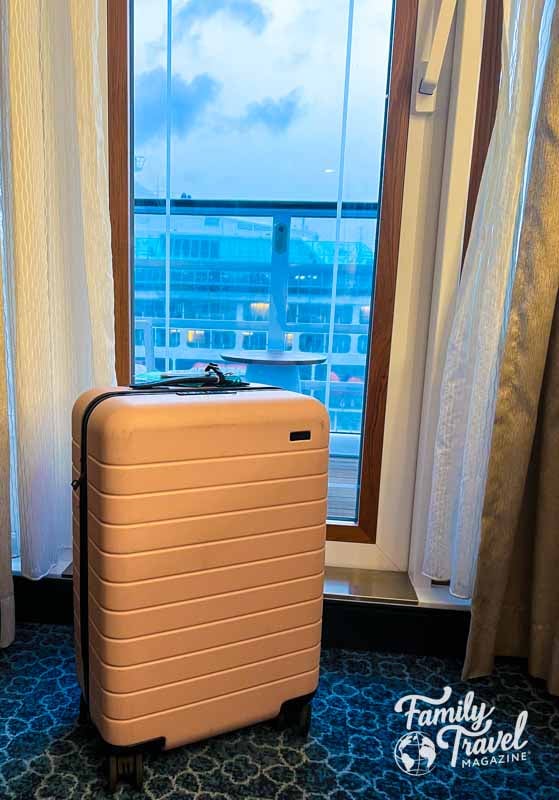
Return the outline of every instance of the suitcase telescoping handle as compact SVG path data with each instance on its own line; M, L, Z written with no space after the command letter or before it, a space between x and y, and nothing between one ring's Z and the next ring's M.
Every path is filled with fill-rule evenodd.
M248 383L243 381L238 377L230 373L224 373L216 363L210 362L206 366L202 375L194 376L180 375L158 379L157 381L130 385L132 389L140 390L151 389L161 387L185 387L194 388L217 387L249 387Z

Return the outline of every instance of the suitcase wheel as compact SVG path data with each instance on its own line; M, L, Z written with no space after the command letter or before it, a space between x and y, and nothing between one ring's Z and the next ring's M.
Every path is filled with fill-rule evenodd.
M298 734L306 738L309 734L312 716L312 705L309 700L301 709L298 716L296 727Z
M89 724L91 720L88 706L85 701L83 695L80 695L80 702L78 718L78 723L81 725L85 725Z
M143 767L143 754L140 752L127 755L110 755L108 761L108 774L109 790L112 794L116 789L118 782L122 779L126 780L130 783L137 789L142 788L144 774Z
M275 730L281 731L290 728L300 736L307 738L310 729L312 714L312 701L310 699L302 703L294 701L289 701L283 704L279 714L274 721Z

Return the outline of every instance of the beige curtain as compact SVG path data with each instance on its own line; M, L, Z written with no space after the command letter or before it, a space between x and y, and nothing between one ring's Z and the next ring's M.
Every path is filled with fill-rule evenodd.
M10 465L8 415L6 361L5 357L4 320L2 281L2 248L0 245L0 647L6 647L11 643L14 637L14 604L11 551L10 482Z
M15 625L11 543L12 535L10 492L10 440L8 414L8 387L5 332L6 312L4 305L4 286L3 277L5 261L5 248L3 202L3 190L5 179L4 165L1 156L6 149L7 134L4 115L0 112L0 647L6 647L13 641ZM0 24L0 77L5 74L6 54L6 44L4 30Z
M531 674L546 680L551 693L559 694L559 243L559 12L556 8L538 122L510 314L500 378L483 515L480 548L464 677L474 677L491 673L495 655L527 656Z
M0 153L2 188L6 337L13 367L8 384L12 427L12 522L19 535L22 574L33 580L65 568L71 562L71 454L70 413L77 395L93 385L114 385L114 296L111 251L107 149L103 112L106 101L104 19L107 0L0 0L0 122L4 136Z

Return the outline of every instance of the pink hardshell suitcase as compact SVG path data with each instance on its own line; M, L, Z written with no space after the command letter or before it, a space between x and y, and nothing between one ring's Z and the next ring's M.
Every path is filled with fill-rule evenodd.
M82 694L82 715L87 715L109 747L109 781L112 789L124 775L142 784L142 752L151 745L168 749L267 719L294 724L305 734L310 720L310 701L318 683L323 590L329 423L325 407L313 398L277 389L253 385L235 388L183 389L179 387L96 389L81 395L73 409L73 474L74 618L77 665Z

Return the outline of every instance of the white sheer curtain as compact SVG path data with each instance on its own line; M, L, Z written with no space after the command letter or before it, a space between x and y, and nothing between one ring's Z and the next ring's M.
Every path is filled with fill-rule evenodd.
M10 476L9 453L9 431L7 397L7 378L4 327L4 310L2 284L2 275L0 269L0 648L10 644L14 635L14 601L13 582L11 568L11 529L9 480ZM0 268L2 263L2 242L0 237ZM0 235L2 217L0 208Z
M424 575L439 580L450 580L450 592L461 597L471 597L474 582L499 370L515 269L518 241L522 219L526 181L529 173L535 123L548 48L551 21L555 0L504 0L501 85L494 129L478 197L470 240L465 260L443 373L426 544L423 569Z
M12 518L20 537L22 573L36 579L54 569L64 553L71 559L71 407L77 395L92 384L114 385L114 320L106 142L104 123L105 82L102 0L4 0L0 5L0 28L2 32L2 56L0 80L0 103L2 122L3 273L6 299L9 405L13 414L11 464L15 490L12 494Z

